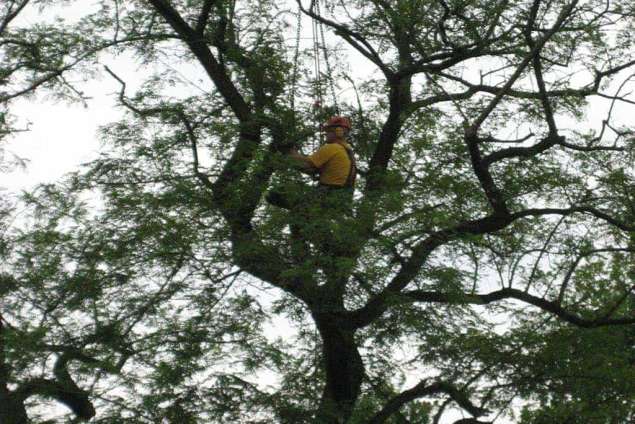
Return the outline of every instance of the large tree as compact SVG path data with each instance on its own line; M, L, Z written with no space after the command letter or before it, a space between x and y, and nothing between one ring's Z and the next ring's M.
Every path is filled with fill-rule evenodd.
M66 185L29 200L76 222L80 231L62 221L44 217L64 239L16 237L23 249L11 257L18 277L30 282L27 258L37 255L47 259L36 268L65 290L60 310L84 314L75 339L52 331L32 343L57 353L57 371L73 360L117 375L101 385L101 378L74 393L92 393L102 422L197 422L376 423L389 422L480 423L510 417L519 422L627 422L635 416L634 286L635 176L632 132L623 118L633 111L628 86L635 61L632 36L635 13L632 1L469 1L413 0L280 4L269 1L181 0L101 1L101 10L84 22L120 52L126 51L158 71L135 93L129 91L130 79L113 65L106 71L122 86L118 98L128 117L101 131L110 148L87 172L76 174ZM356 124L353 136L360 170L353 213L336 217L324 211L285 210L266 204L266 193L274 187L292 189L307 184L284 155L290 142L303 143L318 114L312 104L326 81L342 93L336 105ZM327 33L330 71L318 78L309 72L315 57L295 50L294 25L310 20ZM60 206L85 192L99 192L100 213L89 217ZM12 318L23 323L24 297L15 297ZM46 336L66 340L57 352ZM32 334L32 328L16 329L10 334ZM116 366L106 361L109 354L120 358ZM33 365L20 368L27 376L35 372ZM109 328L109 337L101 339L100 327ZM90 369L76 370L87 381Z

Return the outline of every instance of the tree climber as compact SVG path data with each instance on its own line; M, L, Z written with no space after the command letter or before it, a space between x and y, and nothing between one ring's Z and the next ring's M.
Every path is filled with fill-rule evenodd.
M331 269L340 265L330 259L348 256L351 252L352 228L347 217L351 216L352 203L356 178L356 164L352 148L347 140L351 128L350 119L339 116L333 116L322 126L327 142L311 155L302 155L293 147L288 154L296 168L305 173L319 176L317 187L287 180L282 186L271 190L267 196L267 201L271 204L291 211L291 229L292 239L301 242L295 246L303 246L303 242L309 241L323 254L318 257L322 265ZM300 247L297 252L302 251L301 256L305 256L307 251Z
M351 126L350 119L340 116L333 116L322 126L326 136L326 143L311 155L302 155L294 148L288 153L302 172L313 175L318 174L320 178L316 190L302 190L302 194L291 190L273 190L268 194L267 199L271 204L287 209L293 209L311 204L317 200L321 208L333 209L343 212L350 209L356 177L356 164L352 147L347 141Z
M291 149L290 156L298 161L302 169L309 173L319 173L319 186L325 189L344 189L353 190L356 178L356 167L353 150L347 141L351 126L349 118L338 116L332 116L323 127L326 135L326 144L322 146L310 156L306 156L298 153L296 149Z

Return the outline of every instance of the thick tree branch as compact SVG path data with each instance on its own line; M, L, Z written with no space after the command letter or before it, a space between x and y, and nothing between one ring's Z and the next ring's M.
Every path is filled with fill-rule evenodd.
M468 304L483 305L507 299L514 299L519 300L537 307L556 316L562 320L579 327L586 328L593 328L607 326L628 325L635 324L635 317L613 318L604 313L599 317L594 319L584 318L569 311L562 307L558 301L550 301L540 297L532 295L522 290L510 288L505 288L500 290L484 294L454 293L433 292L418 290L407 291L403 293L403 296L417 302L425 302L455 304ZM615 311L615 306L610 306L609 311ZM618 302L618 306L623 302L623 298Z
M477 417L487 413L487 411L474 405L466 394L449 383L442 381L436 382L429 384L424 380L415 386L401 393L390 400L382 409L368 421L368 424L382 424L393 414L397 412L403 406L407 403L419 398L440 393L445 393L462 408L470 413L472 416Z
M238 182L250 165L261 142L261 124L256 121L251 109L232 81L223 65L218 62L206 44L204 39L192 29L172 6L165 0L148 0L189 47L237 118L240 122L239 141L230 158L225 164L218 178L213 184L213 190L214 198L233 230L243 232L251 230L250 222L253 211L253 201L248 207L240 206L232 196L236 192L234 184Z
M381 188L383 176L387 168L402 127L409 114L413 112L413 109L409 107L411 103L411 78L405 78L401 79L395 78L388 79L389 91L389 112L385 122L380 133L378 142L373 155L369 163L369 168L366 188L367 192L377 190Z
M493 210L495 216L505 216L509 214L504 197L494 181L488 168L491 162L483 159L480 151L478 133L481 126L506 93L520 76L527 65L539 55L540 51L547 41L555 34L574 8L577 0L573 2L562 10L556 22L551 29L539 42L535 43L526 56L501 91L486 107L470 127L466 125L464 139L469 151L473 170L478 179ZM550 136L540 148L548 148L558 141L557 134L550 132ZM538 8L539 0L535 0L534 7ZM516 150L512 149L505 149L508 153ZM540 98L544 98L544 89Z
M448 229L435 232L419 243L413 248L411 256L404 263L395 276L386 287L370 299L363 307L347 313L348 323L354 328L361 328L369 325L388 308L389 300L394 297L399 297L404 288L414 279L429 256L436 248L450 241L466 235L475 235L491 233L501 230L516 220L530 216L558 215L566 216L578 213L585 213L590 214L624 231L635 232L635 226L626 224L612 217L607 213L591 207L573 207L566 209L549 208L539 209L530 209L505 215L494 215L475 220L467 221ZM535 304L542 304L538 299ZM546 303L544 307L551 308ZM565 310L564 316L568 316Z
M76 416L81 419L88 420L95 416L96 412L86 393L80 389L75 385L68 385L55 380L40 378L29 381L18 388L15 394L17 398L23 402L30 397L36 395L53 398L69 407Z
M635 65L635 60L631 60L622 64L608 69L604 71L597 71L596 74L593 86L596 92L599 88L603 79L608 76L616 74Z
M251 111L249 106L238 91L223 66L218 62L213 54L207 46L204 39L192 29L174 8L170 4L167 0L147 0L166 21L190 48L191 52L194 54L209 76L238 119L244 124L252 120Z
M9 393L8 385L9 379L9 369L6 362L6 357L7 349L5 343L5 327L4 320L0 311L0 400L4 402L4 401L8 401Z
M476 134L467 129L464 137L470 156L472 168L479 181L479 182L485 193L486 197L492 208L495 215L501 216L505 216L509 214L505 200L500 190L497 186L489 170L489 163L482 157L479 145L479 140Z
M539 53L532 58L534 73L539 90L541 103L542 103L545 119L547 122L549 130L549 134L552 138L557 135L557 129L551 104L547 95L547 90L543 75L541 59ZM540 6L542 0L534 0L525 30L525 38L528 46L532 49L534 48L536 44L532 36L532 32Z
M67 370L68 362L73 359L82 361L97 362L97 361L73 350L68 350L60 355L54 367L55 380L40 378L34 379L24 383L16 389L15 396L21 403L33 395L38 395L52 398L69 407L78 418L88 420L95 416L96 411L86 392L77 386Z

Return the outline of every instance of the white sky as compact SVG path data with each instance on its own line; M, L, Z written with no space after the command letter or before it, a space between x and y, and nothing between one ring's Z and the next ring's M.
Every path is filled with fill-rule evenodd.
M78 104L68 105L46 101L19 101L10 110L24 121L28 119L30 131L21 133L15 136L6 143L6 150L28 161L26 169L18 169L8 174L2 174L2 186L13 192L31 188L36 184L46 182L53 182L61 178L64 174L77 168L81 164L96 158L100 145L96 133L99 126L115 120L120 113L114 110L103 92L96 92L100 88L95 86L95 99L88 102L87 109Z

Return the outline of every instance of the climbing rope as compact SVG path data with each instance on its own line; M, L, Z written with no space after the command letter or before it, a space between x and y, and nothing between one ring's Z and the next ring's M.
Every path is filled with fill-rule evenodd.
M320 105L323 105L322 85L321 76L320 50L319 29L319 22L316 20L312 20L312 42L314 65L315 85L317 101ZM315 3L317 6L318 11L319 9L319 3Z
M325 118L324 113L324 96L330 95L335 114L339 115L340 113L335 90L335 85L333 75L333 69L330 62L323 23L316 19L312 19L313 48L316 100L314 110L314 118L316 122L316 127L319 128ZM321 15L321 0L313 0L309 9L320 17ZM323 74L322 57L324 61L325 69ZM323 85L326 84L326 91ZM321 77L324 73L324 79Z
M318 26L322 45L321 43L322 51L324 56L324 60L326 67L326 78L328 86L332 99L333 105L338 116L340 113L339 108L335 91L335 85L333 75L333 71L329 59L328 51L325 39L323 26L320 21ZM316 10L319 16L321 14L320 7L320 3L319 1L315 4L317 5Z
M325 118L322 112L324 109L324 97L329 96L336 114L340 115L340 110L338 105L333 74L333 69L329 56L323 24L318 19L312 19L312 47L314 82L314 98L312 114L317 128L319 128ZM297 88L299 71L298 72L300 47L302 27L302 6L298 5L294 52L294 61L289 99L292 112L292 118L294 129L297 123L297 118L295 108L295 93ZM320 16L321 12L321 0L312 0L309 10ZM319 136L313 139L313 146L314 150L319 144Z
M313 120L317 129L320 128L322 118L320 111L323 108L324 102L322 90L321 69L320 57L318 20L312 19L312 45L313 55L314 75L315 79L314 83L315 97L312 107ZM312 141L312 150L316 150L320 143L320 137L317 132ZM317 6L319 9L319 2L313 1L311 5L311 12Z
M298 71L298 63L300 46L302 23L302 11L299 5L297 13L296 32L294 56L292 76L291 90L290 95L290 104L292 116L292 125L295 130L295 126L296 128L297 118L295 108L295 92L297 87Z

